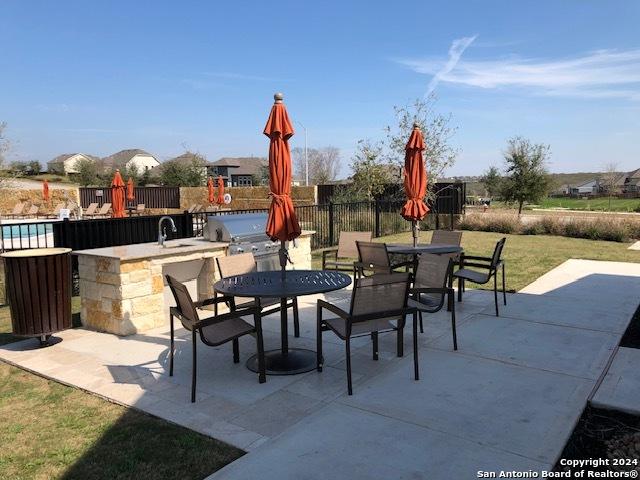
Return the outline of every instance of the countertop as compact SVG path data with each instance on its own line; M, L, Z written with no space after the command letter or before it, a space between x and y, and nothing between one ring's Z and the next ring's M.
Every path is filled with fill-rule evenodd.
M91 249L74 251L73 255L83 256L84 255L119 259L121 261L125 261L158 258L170 256L193 254L200 252L221 250L228 247L228 242L211 242L202 238L185 238L183 239L170 240L165 242L166 247L159 246L157 242ZM301 236L309 236L315 233L315 231L303 230Z
M228 242L212 242L199 238L185 238L167 241L166 240L165 247L158 246L157 242L91 249L74 251L74 255L82 256L84 255L101 257L114 258L124 261L146 259L189 254L208 251L222 250L228 246Z

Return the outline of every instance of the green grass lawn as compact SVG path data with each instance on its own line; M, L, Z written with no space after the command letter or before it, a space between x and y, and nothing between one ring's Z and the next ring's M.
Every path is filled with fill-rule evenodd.
M608 198L583 199L577 198L545 198L535 205L524 205L524 211L534 208L546 208L550 209L557 208L585 211L633 212L640 207L640 199L611 198L611 205ZM491 210L508 210L516 212L516 207L512 204L506 204L500 201L495 201L491 203Z
M507 235L486 232L464 231L461 244L468 255L490 256L497 241L503 237L507 237L503 255L506 261L507 288L519 290L550 270L554 268L570 258L632 262L640 263L640 251L627 250L629 244L614 242L596 241L553 236ZM376 239L389 243L410 243L412 239L410 232ZM320 268L321 258L319 252L314 252L314 268ZM430 242L431 232L421 232L421 241Z
M85 392L50 381L0 361L0 479L75 479L89 480L108 479L157 480L169 478L184 479L202 479L241 456L243 452L224 443L138 411L117 405ZM11 325L8 307L0 307L0 345L19 340L10 334ZM78 309L78 301L74 298L74 308Z

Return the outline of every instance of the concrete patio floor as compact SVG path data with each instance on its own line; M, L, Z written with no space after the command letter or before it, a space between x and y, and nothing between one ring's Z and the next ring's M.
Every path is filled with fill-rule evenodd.
M477 478L477 470L551 470L586 403L606 369L640 298L640 264L569 260L516 294L509 295L498 319L493 313L493 294L469 289L457 307L459 351L452 351L450 324L446 311L425 317L425 333L419 335L421 380L413 381L411 331L405 332L405 358L395 357L395 339L387 334L380 339L380 361L373 362L369 338L353 341L354 396L346 396L343 343L330 333L324 334L325 371L285 377L269 376L265 384L258 384L257 375L245 369L244 362L256 350L253 338L241 339L241 364L233 364L230 345L214 349L199 344L198 399L194 405L189 402L191 348L188 333L180 328L174 377L167 376L168 327L125 338L79 329L60 333L64 341L48 349L30 349L33 339L0 347L1 359L51 378L81 388L207 434L250 452L211 477L215 479L321 479L330 477L336 479L427 479ZM290 338L290 345L315 349L315 297L301 298L301 339ZM263 319L267 349L279 346L278 315ZM348 305L348 290L327 295L328 300Z

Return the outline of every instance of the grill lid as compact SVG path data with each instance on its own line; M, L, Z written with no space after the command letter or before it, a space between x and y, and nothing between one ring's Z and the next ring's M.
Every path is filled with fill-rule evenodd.
M253 239L260 240L267 238L266 233L267 213L247 213L245 214L235 214L213 215L208 217L205 235L210 241L229 242L236 243L250 241Z

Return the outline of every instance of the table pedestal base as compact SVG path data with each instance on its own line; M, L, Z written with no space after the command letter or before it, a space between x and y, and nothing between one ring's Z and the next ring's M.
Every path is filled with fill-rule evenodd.
M292 375L304 373L314 370L316 367L316 352L305 349L289 349L288 354L283 355L281 349L265 351L265 367L267 375ZM248 369L254 372L258 373L258 360L257 355L254 355L247 360L246 365Z

